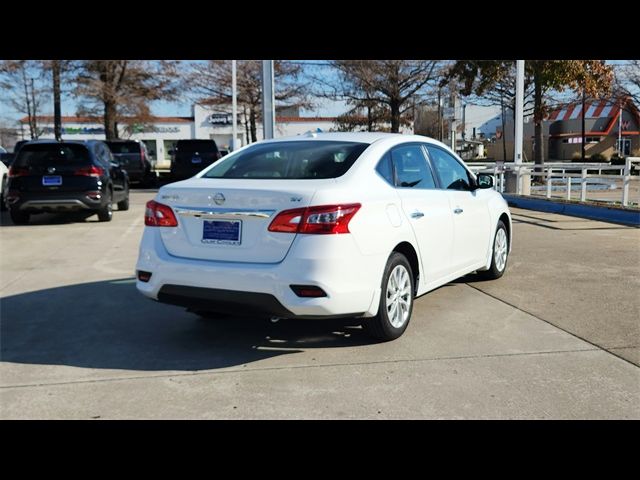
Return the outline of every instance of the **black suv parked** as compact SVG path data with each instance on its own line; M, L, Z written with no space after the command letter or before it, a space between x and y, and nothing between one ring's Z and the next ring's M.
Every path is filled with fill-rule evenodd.
M24 145L19 151L9 171L6 199L12 221L16 224L27 224L31 214L46 212L92 211L97 214L100 221L110 221L112 217L112 203L117 203L119 210L129 210L129 182L127 172L122 169L112 155L106 144L101 141L35 141Z
M171 167L171 179L174 181L185 179L193 176L222 157L214 140L178 140L175 145L175 149L170 152L172 156Z
M123 169L127 171L130 182L152 183L153 179L151 162L148 155L146 147L143 142L131 140L115 140L106 142L115 158Z

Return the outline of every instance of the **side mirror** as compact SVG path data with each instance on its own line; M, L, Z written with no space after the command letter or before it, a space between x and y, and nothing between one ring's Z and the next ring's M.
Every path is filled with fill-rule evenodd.
M476 185L478 189L485 189L492 188L494 185L494 179L492 175L484 173L481 173L477 175L477 185Z
M175 155L175 149L169 149L168 152L169 155Z

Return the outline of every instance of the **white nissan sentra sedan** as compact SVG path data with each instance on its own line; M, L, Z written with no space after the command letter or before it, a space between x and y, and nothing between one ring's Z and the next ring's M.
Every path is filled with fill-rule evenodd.
M473 271L492 279L503 276L512 242L511 216L506 201L493 187L493 176L473 174L451 150L442 143L423 136L377 133L315 133L254 143L236 151L189 179L161 187L155 199L146 204L145 226L137 264L137 288L142 294L161 302L183 306L195 312L268 315L273 318L318 319L332 317L357 317L372 335L385 341L401 336L410 321L414 298Z

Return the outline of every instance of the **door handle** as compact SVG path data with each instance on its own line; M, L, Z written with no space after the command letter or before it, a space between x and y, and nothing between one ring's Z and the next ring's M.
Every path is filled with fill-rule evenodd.
M458 207L459 208L454 209L454 213L457 214L459 214L463 213L463 209L462 209Z
M424 217L424 213L417 211L415 213L414 211L411 215L412 218L420 218Z

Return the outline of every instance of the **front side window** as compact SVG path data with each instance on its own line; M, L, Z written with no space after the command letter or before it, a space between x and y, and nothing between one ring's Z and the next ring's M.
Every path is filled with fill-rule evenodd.
M439 178L441 187L446 189L459 190L471 190L471 178L466 168L462 165L449 153L437 147L427 145L428 152L435 170Z
M265 179L321 179L336 178L344 175L355 162L360 155L369 145L364 143L328 141L317 141L310 141L274 142L257 144L239 152L231 154L215 164L212 168L205 173L202 178L242 178Z
M407 145L393 148L391 151L391 158L396 177L396 186L402 188L435 189L435 183L430 169L424 156L422 149L419 145Z

